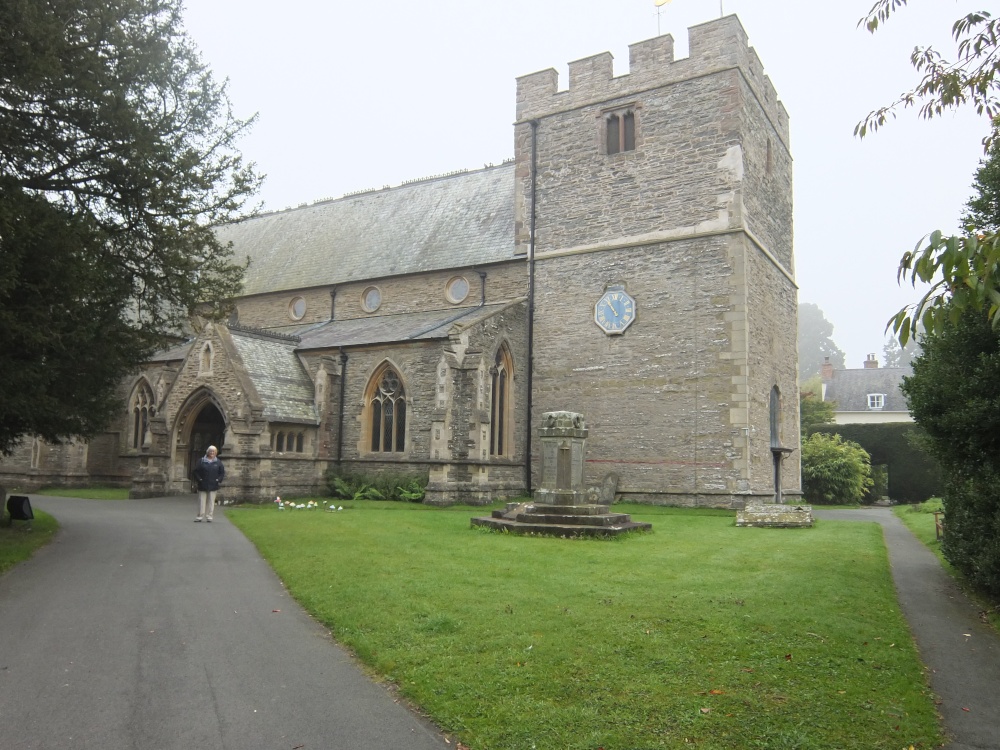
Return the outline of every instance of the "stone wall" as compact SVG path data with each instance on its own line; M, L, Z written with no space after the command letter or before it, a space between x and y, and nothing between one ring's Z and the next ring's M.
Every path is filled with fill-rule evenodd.
M4 457L0 465L0 483L10 492L18 491L29 492L44 487L76 487L88 485L90 478L87 468L88 444L81 440L69 440L57 445L26 436L10 456Z
M439 504L458 502L482 502L523 493L523 453L525 441L523 410L527 397L525 309L523 303L516 303L481 323L465 328L457 327L450 339L351 349L348 353L342 471L367 474L385 471L430 477L432 501ZM403 453L371 453L364 397L375 370L388 360L402 377L407 402L406 449ZM494 460L488 456L490 379L489 369L501 341L508 343L515 365L514 388L515 446L512 457Z
M539 261L536 300L534 414L561 410L582 411L590 429L585 479L589 486L599 485L609 472L620 475L618 491L630 498L679 504L694 496L720 494L720 503L729 505L729 496L741 488L730 419L731 380L739 373L729 356L732 346L729 314L738 306L728 285L733 272L727 252L731 240L723 236L707 242L689 240L617 251L594 252ZM623 335L608 335L594 322L594 306L607 284L621 283L636 302L636 320ZM537 487L538 457L533 455L534 475Z
M362 295L369 286L376 286L381 293L382 302L375 314L379 316L432 310L470 308L480 305L484 291L481 273L485 273L485 304L498 304L522 297L526 294L526 271L522 260L475 268L459 268L438 272L395 277L374 278L360 282L340 284L336 287L323 287L242 298L237 305L240 323L252 327L279 329L329 320L332 312L336 319L341 320L373 316L362 308ZM446 295L446 285L455 277L465 277L469 288L468 296L460 303L452 303ZM300 295L306 302L306 315L297 322L288 314L292 301Z
M751 242L747 242L748 333L749 337L748 359L749 389L752 396L751 409L751 486L767 495L773 491L773 465L770 447L770 390L777 385L781 395L780 439L782 445L794 449L784 460L782 471L782 494L801 495L798 374L797 369L797 289L778 266Z
M793 404L797 404L791 186L787 116L735 16L692 28L690 58L674 61L671 38L663 37L632 46L629 74L613 78L611 55L605 54L570 63L569 89L558 92L555 70L519 78L515 150L518 253L529 250L532 190L536 196L536 259L534 413L563 410L583 412L591 429L585 479L593 487L611 472L620 476L618 491L628 498L653 502L740 507L747 498L773 491L768 434L770 388L777 384L785 398L783 432L797 441ZM636 321L621 335L608 335L594 323L594 304L611 285L621 285L636 300ZM606 117L615 112L635 113L635 148L609 154L605 137ZM798 486L796 458L786 463Z

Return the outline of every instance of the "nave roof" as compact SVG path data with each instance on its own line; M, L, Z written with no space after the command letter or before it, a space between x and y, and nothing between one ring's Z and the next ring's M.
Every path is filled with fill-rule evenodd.
M220 240L233 243L235 262L251 259L244 281L244 294L259 294L488 263L512 259L514 247L514 164L508 164L421 181L259 216L217 229Z

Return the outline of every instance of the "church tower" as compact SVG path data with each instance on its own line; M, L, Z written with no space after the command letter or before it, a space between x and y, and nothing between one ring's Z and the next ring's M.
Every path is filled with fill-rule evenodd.
M624 498L664 504L740 507L748 500L800 494L796 329L797 299L792 250L792 165L787 114L736 16L729 16L690 29L690 57L676 60L670 35L631 45L629 73L615 77L609 52L570 63L568 89L559 91L557 71L551 69L518 78L515 135L515 249L529 264L532 313L532 435L543 412L565 410L584 413L591 431L584 479L592 486L614 477ZM532 486L538 486L538 447L533 448Z

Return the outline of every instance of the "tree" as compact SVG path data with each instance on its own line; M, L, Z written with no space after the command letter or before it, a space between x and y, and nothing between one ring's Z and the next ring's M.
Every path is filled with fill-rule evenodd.
M215 237L213 225L238 218L261 181L252 164L245 164L234 144L253 122L233 117L224 84L217 84L182 29L180 0L8 0L0 5L0 251L0 431L0 453L9 453L24 433L51 439L94 435L120 407L114 395L120 380L172 334L178 334L195 308L222 315L226 300L239 293L243 269Z
M1000 327L1000 238L995 228L980 231L970 225L964 234L948 236L938 230L931 232L910 251L903 253L897 275L899 281L930 284L930 288L917 303L904 307L891 318L888 324L903 346L918 333L918 325L929 331L940 332L948 321L954 321L967 309L984 309L995 327ZM914 88L902 94L891 104L869 113L855 128L855 134L862 137L881 128L902 109L919 105L919 116L927 120L967 104L993 121L1000 113L1000 19L994 19L987 10L962 15L951 27L956 47L954 61L947 60L932 47L914 47L910 62L923 77ZM859 22L873 34L906 4L908 0L878 0ZM989 152L996 141L996 130L984 140L985 151Z
M913 376L905 379L902 389L914 418L925 434L924 443L942 466L945 482L946 525L942 551L951 563L977 585L1000 596L1000 334L991 323L986 308L951 309L948 324L921 339L922 352L913 362ZM1000 148L995 144L977 171L974 181L975 194L968 203L965 218L970 227L993 232L1000 224Z
M914 358L919 352L919 345L915 339L910 339L905 347L901 347L897 339L893 337L888 337L883 348L883 366L886 368L903 368L910 367Z
M924 338L922 353L913 362L914 375L904 379L902 389L914 418L926 435L925 444L941 465L945 478L944 500L946 519L943 551L947 559L974 583L996 595L1000 595L1000 335L992 326L985 311L966 310L939 333L931 333Z
M822 400L822 379L817 375L802 383L799 388L800 398L800 436L804 437L809 435L816 428L822 425L835 423L835 403Z
M966 210L962 217L963 225L971 227L980 233L990 232L995 233L1000 229L1000 141L995 141L986 156L982 159L973 180L973 188L975 193L966 205Z
M828 357L835 368L842 369L845 365L845 355L831 338L834 327L825 317L821 309L813 303L800 303L798 307L798 341L800 378L805 379L818 375L824 360Z
M869 454L858 444L845 440L836 434L830 435L816 432L802 443L802 479L804 496L808 501L819 504L860 503L873 484Z

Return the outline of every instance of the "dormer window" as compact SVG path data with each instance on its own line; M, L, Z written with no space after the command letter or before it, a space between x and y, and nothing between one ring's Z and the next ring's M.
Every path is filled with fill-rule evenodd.
M606 153L610 155L635 150L636 146L636 115L635 108L629 107L604 113L603 119Z
M885 394L874 393L867 395L868 403L868 410L882 410L884 407Z

